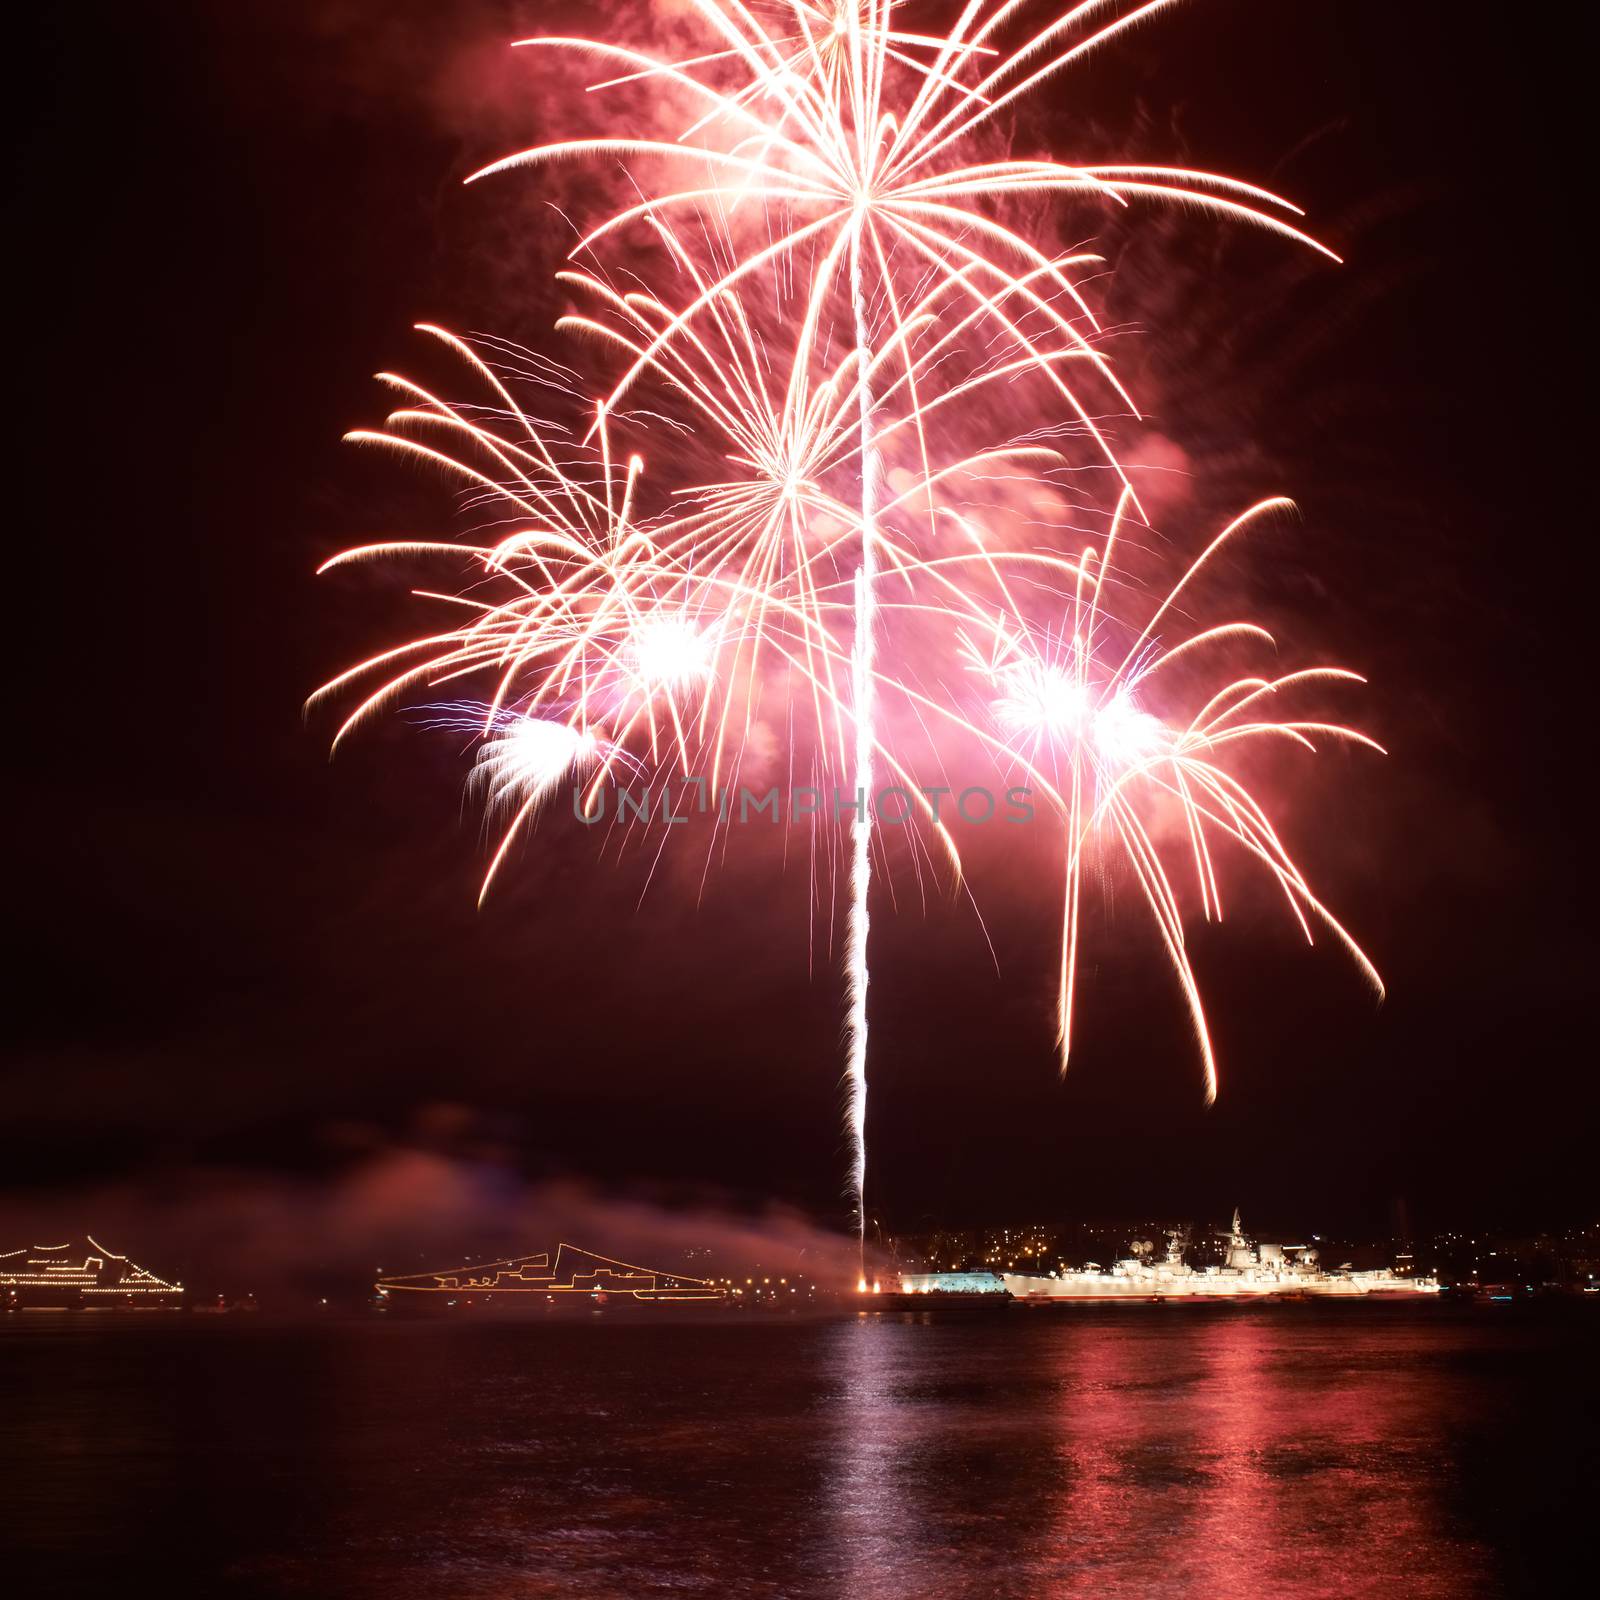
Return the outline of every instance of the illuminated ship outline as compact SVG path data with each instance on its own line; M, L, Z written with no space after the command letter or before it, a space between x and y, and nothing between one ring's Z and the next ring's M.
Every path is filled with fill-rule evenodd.
M59 1245L32 1245L0 1253L0 1294L26 1308L30 1303L40 1309L100 1302L106 1305L133 1303L133 1296L148 1296L158 1305L168 1296L175 1307L185 1293L182 1284L166 1282L127 1256L108 1249L87 1233L81 1241L71 1239ZM60 1295L63 1299L43 1301L41 1297Z
M726 1291L706 1280L622 1262L565 1242L559 1242L553 1265L547 1251L447 1269L379 1278L374 1286L378 1295L449 1295L579 1297L618 1296L651 1303L681 1301L722 1301ZM569 1257L596 1265L583 1272Z
M1150 1244L1134 1247L1134 1252L1105 1271L1092 1262L1084 1268L1045 1274L989 1272L901 1275L902 1294L975 1293L1003 1294L1016 1301L1141 1301L1175 1299L1232 1300L1251 1298L1356 1298L1369 1296L1434 1295L1441 1291L1436 1276L1404 1277L1388 1268L1376 1271L1324 1270L1317 1250L1307 1245L1254 1244L1245 1235L1237 1208L1229 1232L1220 1236L1225 1241L1224 1264L1197 1269L1185 1262L1186 1231L1170 1232L1164 1260L1154 1261Z

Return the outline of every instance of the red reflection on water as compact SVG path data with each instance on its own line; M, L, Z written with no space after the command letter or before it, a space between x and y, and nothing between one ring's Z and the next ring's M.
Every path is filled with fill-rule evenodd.
M1195 1307L1145 1310L1158 1324L1135 1325L1108 1315L1060 1332L1055 1344L1057 1403L1050 1418L1059 1473L1050 1555L1037 1564L1041 1594L1319 1597L1360 1595L1461 1597L1486 1591L1481 1551L1441 1538L1441 1434L1450 1420L1441 1384L1417 1381L1416 1352L1374 1348L1370 1328L1355 1351L1333 1329L1298 1326L1299 1307ZM1174 1338L1173 1317L1189 1319Z
M1200 1305L1018 1311L990 1325L941 1327L864 1317L829 1343L837 1368L829 1405L837 1408L823 1475L825 1517L808 1576L858 1600L971 1596L1070 1597L1314 1600L1361 1595L1456 1600L1490 1592L1489 1552L1448 1525L1444 1502L1455 1470L1452 1424L1461 1402L1435 1330L1425 1322L1388 1323L1380 1315L1355 1325L1297 1306Z

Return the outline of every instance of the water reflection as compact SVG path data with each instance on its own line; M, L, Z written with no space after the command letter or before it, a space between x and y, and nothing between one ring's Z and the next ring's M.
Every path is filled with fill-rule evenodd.
M837 1329L829 1350L839 1365L834 1455L824 1466L827 1512L819 1547L843 1594L862 1597L968 1595L981 1568L988 1594L1037 1596L1250 1596L1390 1595L1464 1597L1494 1593L1492 1551L1453 1522L1455 1381L1432 1362L1453 1337L1436 1321L1375 1318L1344 1327L1297 1307L1207 1307L1016 1311L987 1327L869 1318Z
M1585 1443L1571 1409L1590 1388L1595 1330L1533 1316L1510 1321L1445 1308L1141 1306L803 1320L294 1328L185 1321L0 1327L0 1518L10 1511L6 1576L46 1575L61 1593L128 1580L151 1552L173 1592L486 1600L507 1596L745 1596L786 1600L1039 1600L1043 1597L1449 1597L1529 1592L1528 1570L1573 1524Z
M828 1344L837 1363L835 1450L825 1469L826 1515L829 1527L827 1545L844 1593L868 1595L880 1592L887 1574L896 1569L896 1553L918 1538L920 1530L910 1524L902 1464L913 1449L914 1425L896 1391L896 1352L902 1327L884 1325L879 1318L866 1314L832 1329Z

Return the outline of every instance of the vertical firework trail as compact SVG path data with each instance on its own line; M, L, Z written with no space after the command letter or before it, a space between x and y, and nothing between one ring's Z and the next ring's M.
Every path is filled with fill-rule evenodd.
M865 1200L869 959L873 773L875 622L875 501L879 459L873 434L870 331L862 259L863 240L858 226L851 238L851 291L857 347L860 430L860 560L854 580L854 634L852 692L855 735L849 921L847 948L848 1015L846 1120L851 1140L851 1192L861 1256L861 1283L865 1286Z

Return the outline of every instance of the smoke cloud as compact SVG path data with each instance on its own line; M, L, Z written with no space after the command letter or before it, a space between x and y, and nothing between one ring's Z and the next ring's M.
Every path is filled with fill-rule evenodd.
M422 1113L407 1140L386 1141L357 1126L328 1128L325 1141L346 1151L333 1174L313 1178L201 1165L84 1192L19 1194L0 1205L0 1249L92 1236L163 1277L184 1282L194 1298L255 1296L268 1311L294 1310L323 1300L351 1304L365 1294L378 1272L403 1273L553 1249L562 1241L647 1267L708 1277L764 1271L845 1286L856 1274L855 1242L825 1231L798 1211L781 1207L741 1208L726 1196L646 1188L608 1190L573 1178L527 1181L496 1148L477 1140L475 1114L459 1106L434 1106Z

